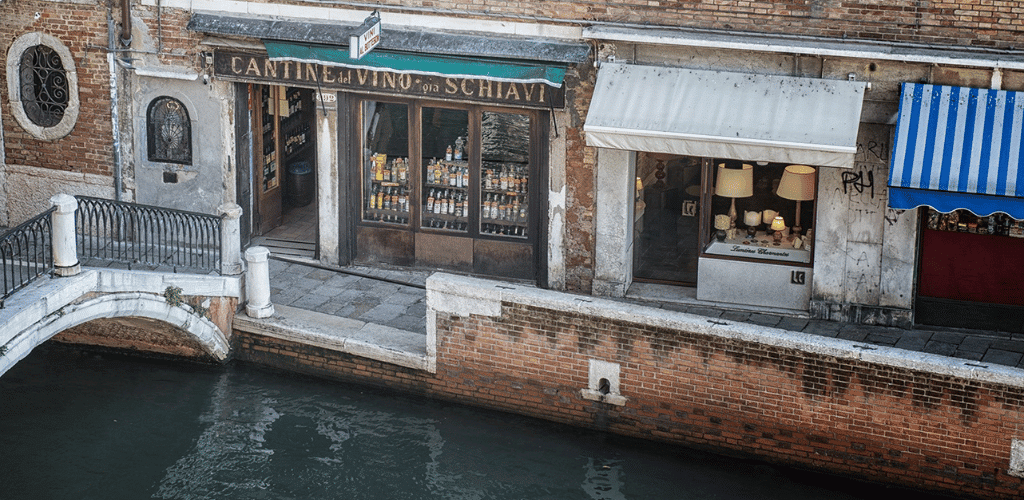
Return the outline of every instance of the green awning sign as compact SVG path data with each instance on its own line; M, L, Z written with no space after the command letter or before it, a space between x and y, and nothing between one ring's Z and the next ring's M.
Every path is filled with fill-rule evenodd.
M525 83L541 83L557 88L561 88L566 72L565 67L520 61L474 58L468 57L385 51L378 50L368 53L357 59L341 47L293 43L265 40L264 44L271 61L291 61L357 69L382 70L403 74L412 74L447 77L483 79L502 82Z

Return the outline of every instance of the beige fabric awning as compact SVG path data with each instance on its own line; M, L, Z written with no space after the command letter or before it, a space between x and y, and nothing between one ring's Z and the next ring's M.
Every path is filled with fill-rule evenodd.
M613 63L603 63L600 68L594 94L584 127L588 146L708 157L853 168L865 82L803 78Z

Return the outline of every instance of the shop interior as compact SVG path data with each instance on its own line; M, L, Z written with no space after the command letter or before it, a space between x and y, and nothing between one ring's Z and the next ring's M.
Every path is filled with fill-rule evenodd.
M1024 253L1024 222L1001 212L980 216L965 208L944 214L925 206L922 211L922 232L918 276L918 294L915 321L920 324L1024 333L1024 296L1021 292L1020 277L1024 275L1024 261L1020 258Z
M702 254L745 259L759 259L809 265L811 261L817 173L814 167L807 166L659 154L638 153L636 203L634 214L634 281L687 285L697 284L698 259ZM704 186L710 190L709 202L702 202Z
M474 105L452 105L409 100L386 101L370 98L361 100L359 119L361 173L355 261L359 263L441 268L504 277L534 279L536 272L536 215L530 211L536 195L531 187L538 169L537 122L534 112L493 109Z
M250 108L253 126L253 151L260 153L255 155L252 177L253 209L252 235L254 244L269 247L274 254L296 257L316 258L317 232L315 129L315 103L312 89L265 85L250 85Z

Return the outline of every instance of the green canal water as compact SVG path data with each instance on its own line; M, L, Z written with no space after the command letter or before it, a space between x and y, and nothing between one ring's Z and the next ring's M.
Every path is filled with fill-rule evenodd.
M127 357L42 346L0 378L0 499L582 499L875 499L895 492L829 477L653 443L575 429L530 419L268 370L248 365L207 366ZM902 498L926 498L898 490Z

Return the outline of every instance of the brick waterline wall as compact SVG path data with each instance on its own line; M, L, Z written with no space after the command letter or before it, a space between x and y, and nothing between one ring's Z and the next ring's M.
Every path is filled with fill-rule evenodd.
M323 349L235 331L236 358L303 372L380 386L647 439L757 457L774 462L828 471L879 482L986 498L1020 498L1024 489L1020 476L1024 460L1024 371L743 324L598 299L451 275L434 275L428 282L428 340L436 344L436 373L404 368Z

